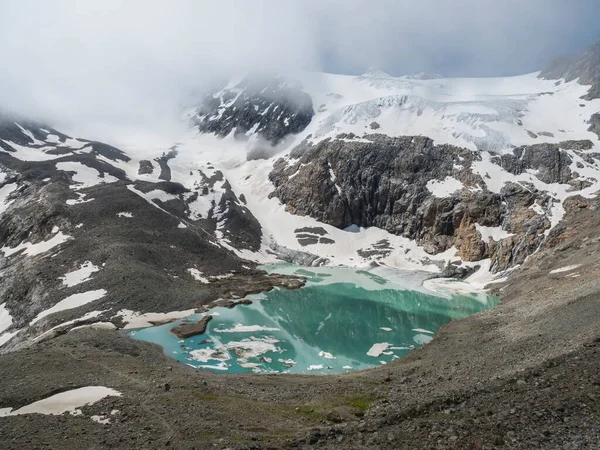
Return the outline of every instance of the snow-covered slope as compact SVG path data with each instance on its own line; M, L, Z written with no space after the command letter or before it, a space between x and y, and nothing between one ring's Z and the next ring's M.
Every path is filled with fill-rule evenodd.
M589 117L600 109L600 100L584 101L580 99L589 88L574 81L563 83L538 78L538 73L506 78L415 79L365 76L355 77L315 73L308 73L298 76L303 87L312 97L316 114L303 136L312 134L314 140L351 132L359 136L366 132L376 131L390 136L411 135L422 135L430 137L438 144L446 143L478 150L501 152L515 146L547 142L557 143L565 140L598 138L587 130Z
M442 254L428 255L413 241L373 228L352 233L321 223L310 217L288 214L289 208L272 198L273 186L268 177L275 162L282 156L291 166L295 160L286 153L301 143L315 145L328 139L353 145L359 142L370 143L369 133L390 136L427 136L437 145L448 144L473 151L475 159L467 172L475 178L470 186L464 186L457 175L463 168L460 160L456 161L453 174L429 181L430 190L436 197L449 197L460 194L461 188L501 194L503 188L512 184L526 188L533 187L542 197L534 202L531 211L545 218L549 225L543 232L546 236L564 214L563 201L573 195L594 195L597 190L600 171L595 155L600 149L597 135L588 130L590 117L600 109L600 99L582 100L589 88L574 81L566 82L543 79L536 73L513 77L444 79L432 76L394 77L374 69L359 77L319 73L297 73L284 75L312 98L315 114L306 128L294 136L288 136L285 148L278 148L270 159L248 160L255 148L265 146L259 132L245 132L242 140L231 135L219 140L203 133L197 136L192 133L179 145L180 159L186 153L199 160L207 160L221 169L237 194L243 194L248 206L263 227L263 247L283 246L300 251L309 251L334 263L367 264L372 258L360 257L384 241L389 243L390 251L377 258L379 262L403 267L418 261L447 260L453 258L452 248ZM537 144L552 144L553 151L565 157L573 180L540 180L538 160L518 173L507 169L497 155L511 155L516 147L530 148L536 154L544 150ZM512 236L498 224L492 236ZM322 229L316 235L298 231L310 227ZM479 233L481 239L487 243L490 233ZM573 148L569 141L586 141ZM334 169L330 167L331 180L335 181ZM340 186L334 183L339 195L343 197ZM228 88L239 89L233 81ZM227 88L219 92L220 97L227 93ZM474 223L480 228L489 225Z

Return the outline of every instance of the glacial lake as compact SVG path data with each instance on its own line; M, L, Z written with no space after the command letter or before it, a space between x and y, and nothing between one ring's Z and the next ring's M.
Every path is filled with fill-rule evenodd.
M391 281L373 272L346 268L303 268L287 264L279 264L262 268L274 272L307 276L307 285L302 289L290 291L277 289L267 293L250 296L253 301L252 305L238 305L232 309L216 308L207 313L213 315L205 334L182 340L170 333L170 329L184 322L200 320L204 314L198 314L164 325L127 331L132 338L160 344L168 356L193 367L224 373L289 373L328 374L371 368L390 363L431 340L440 327L449 322L493 307L499 299L482 293L456 294L451 292L437 293L423 289L407 287L400 276Z

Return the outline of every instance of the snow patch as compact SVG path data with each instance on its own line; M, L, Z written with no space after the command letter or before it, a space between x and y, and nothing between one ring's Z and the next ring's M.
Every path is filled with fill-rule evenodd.
M497 242L503 239L515 235L504 230L500 226L494 227L483 226L475 223L476 230L481 234L481 238L484 242L489 244L490 238Z
M574 270L580 267L582 265L580 264L574 264L576 265L572 265L566 266L556 269L550 271L549 274L553 274L566 272Z
M209 282L208 278L204 277L202 272L199 270L195 268L188 268L187 270L194 279L203 283L209 283Z
M192 309L181 311L175 311L167 313L142 313L124 309L118 312L114 317L118 317L120 316L125 324L124 329L143 328L154 326L151 322L155 322L180 319L194 314L196 309Z
M447 197L459 190L465 186L458 180L448 175L443 181L435 180L429 180L426 186L429 191L436 197L440 198Z
M0 417L12 416L36 413L48 415L59 415L68 412L74 415L78 415L83 414L79 408L84 406L93 404L109 396L121 396L122 394L117 390L101 386L88 386L59 393L38 401L32 403L16 410L9 408L4 408L0 409Z
M5 257L9 257L24 250L23 254L29 256L33 256L44 253L72 238L71 236L66 235L61 232L57 232L51 239L34 244L27 242L23 242L15 247L2 247L1 249Z
M2 303L1 305L0 303L0 335L11 326L13 322L12 317L6 307L6 303Z
M15 183L10 183L0 187L0 216L9 207L13 200L8 200L9 195L16 191L19 186Z
M74 294L67 297L52 307L38 314L30 323L31 326L48 315L62 311L79 307L100 299L106 295L107 291L104 289L100 289Z
M64 276L59 278L66 287L71 287L90 280L93 273L97 272L101 269L90 261L86 261L76 270L65 274Z
M61 170L67 172L75 172L72 176L73 181L78 185L74 186L71 186L72 189L77 190L91 187L103 183L112 183L118 181L118 179L110 175L105 173L103 177L101 177L99 172L95 169L78 162L66 161L68 162L62 162L56 163L57 170Z

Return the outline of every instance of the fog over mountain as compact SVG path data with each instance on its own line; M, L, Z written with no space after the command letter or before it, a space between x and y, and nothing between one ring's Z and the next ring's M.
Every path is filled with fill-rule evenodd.
M594 1L579 1L575 9L570 2L533 0L525 3L512 0L503 2L466 0L456 2L436 1L314 1L202 2L183 0L173 2L149 1L129 1L77 2L68 0L47 2L25 1L0 3L0 17L4 18L0 32L0 98L3 107L81 131L86 135L105 139L104 130L111 129L117 134L129 135L122 130L141 127L176 136L171 119L177 115L181 104L216 78L246 71L316 70L337 73L360 74L372 65L396 76L420 72L433 72L448 76L498 76L519 74L539 70L551 57L582 48L600 36L595 25L600 15L600 9Z

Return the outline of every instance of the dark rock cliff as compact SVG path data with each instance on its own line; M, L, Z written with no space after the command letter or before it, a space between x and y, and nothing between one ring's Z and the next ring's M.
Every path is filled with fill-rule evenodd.
M435 254L456 246L462 259L473 261L491 257L496 271L520 263L540 245L549 222L545 215L536 213L532 207L536 203L546 208L552 207L550 197L532 187L508 182L499 193L489 191L480 175L471 170L472 163L480 159L480 155L451 145L434 145L431 139L419 136L389 137L382 135L368 135L367 141L327 140L314 145L305 144L293 150L289 160L281 159L276 162L270 178L276 188L271 195L280 199L291 213L309 216L342 229L353 224L366 227L375 226L395 234L414 239L430 253ZM570 160L559 149L559 145L542 145L516 149L515 154L496 157L506 170L516 174L534 167L547 183L571 181ZM447 196L437 198L427 186L433 180L442 181L450 176L462 183L463 188ZM513 235L499 242L485 238L478 230L477 226L502 228Z
M248 77L232 88L226 88L214 94L207 95L198 109L193 121L201 132L211 133L221 136L227 136L233 131L236 136L243 136L250 131L258 134L265 140L274 145L281 143L289 135L298 133L305 129L311 121L314 114L311 97L298 86L280 77Z

